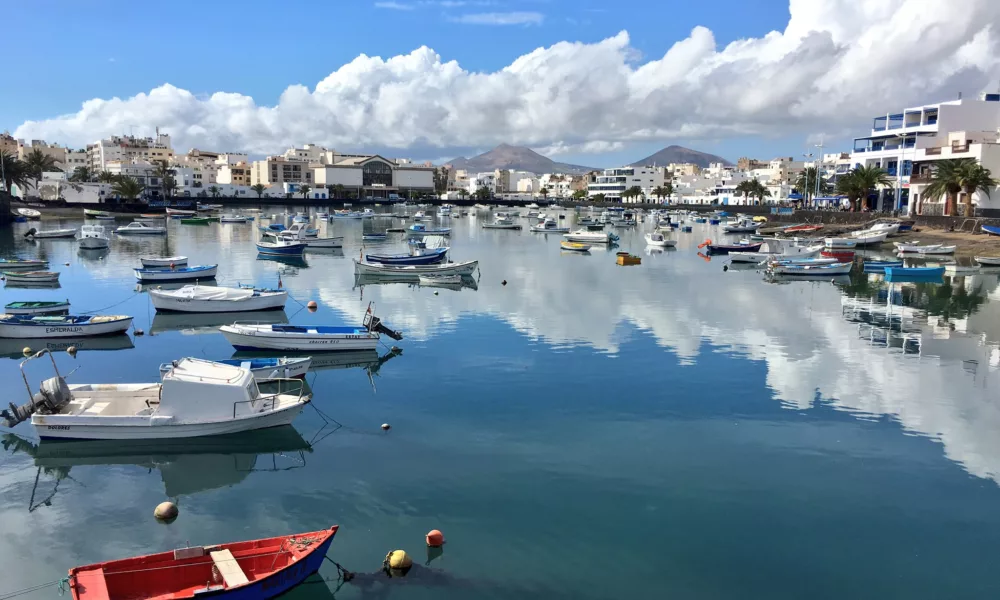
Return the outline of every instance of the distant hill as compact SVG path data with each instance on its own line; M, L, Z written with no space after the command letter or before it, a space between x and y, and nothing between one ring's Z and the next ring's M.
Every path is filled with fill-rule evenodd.
M596 169L589 167L556 162L528 148L501 144L492 150L471 158L460 157L446 162L456 169L463 169L471 173L486 172L498 169L510 169L531 172L537 174L551 173L572 174L585 174Z
M692 163L697 165L702 168L708 167L710 163L722 163L727 166L734 164L729 161L719 156L698 151L675 145L671 145L647 157L633 163L629 166L648 166L653 165L660 166L664 166L671 163Z

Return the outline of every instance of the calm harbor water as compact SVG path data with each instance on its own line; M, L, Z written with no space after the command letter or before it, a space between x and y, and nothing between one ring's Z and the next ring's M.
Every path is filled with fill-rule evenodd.
M641 267L617 267L611 250L576 256L558 251L558 236L481 229L487 213L451 219L453 260L479 259L482 273L475 287L437 289L399 283L357 285L351 259L359 255L362 228L388 227L386 220L321 223L322 235L345 235L344 252L309 253L301 266L256 259L254 225L185 226L171 220L166 238L115 238L110 251L87 253L70 240L24 241L25 223L0 232L0 256L45 257L62 275L59 290L3 289L4 301L70 298L74 311L133 315L144 337L78 341L78 357L55 354L70 383L156 381L160 363L186 356L229 359L235 352L216 329L226 318L156 315L131 274L141 254L188 255L192 264L220 263L218 285L283 283L296 299L269 318L299 323L358 324L370 300L389 326L404 332L401 355L383 360L376 354L325 357L308 378L316 397L291 427L229 438L160 444L81 443L37 444L28 425L5 435L0 470L0 551L5 567L0 593L60 578L70 566L184 546L254 538L342 525L329 555L352 571L376 572L387 551L400 547L425 564L423 535L437 527L449 541L421 578L344 584L336 598L803 598L980 598L1000 593L993 560L1000 538L1000 288L996 272L945 279L945 284L887 284L864 276L832 281L767 283L755 269L724 269L725 259L699 259L695 245L719 232L706 224L678 236L678 250L646 254L642 237L648 226L621 233L620 247L642 255ZM18 368L23 340L0 340L4 403L26 401ZM337 583L314 579L287 598L333 598ZM152 508L167 497L178 501L181 517L169 526L153 521ZM50 372L39 365L27 369L33 389ZM300 308L311 299L320 303L314 314ZM79 226L83 219L64 219L58 226ZM385 248L402 249L399 236Z

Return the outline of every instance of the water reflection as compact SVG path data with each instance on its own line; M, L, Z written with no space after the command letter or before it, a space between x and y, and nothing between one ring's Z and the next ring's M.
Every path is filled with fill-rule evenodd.
M218 333L219 327L238 321L268 324L285 324L289 322L285 310L267 310L264 311L204 313L169 313L157 312L152 321L149 332L156 334L172 331L179 331L186 334Z
M0 338L0 356L16 359L24 359L23 350L26 346L36 352L45 349L54 352L63 351L70 347L75 347L78 352L123 350L135 348L132 338L126 334L106 336L70 338Z

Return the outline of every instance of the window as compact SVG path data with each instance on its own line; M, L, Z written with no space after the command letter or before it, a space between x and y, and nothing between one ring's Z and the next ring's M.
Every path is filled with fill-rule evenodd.
M384 186L392 186L392 169L390 165L377 160L373 160L362 166L363 184L365 186L379 185Z

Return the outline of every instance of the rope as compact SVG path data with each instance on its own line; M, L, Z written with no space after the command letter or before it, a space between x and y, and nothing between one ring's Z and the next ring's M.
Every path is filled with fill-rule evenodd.
M132 295L121 301L116 303L109 306L98 309L88 311L84 311L80 313L84 315L89 314L100 312L113 308L122 304L130 300L141 293L141 291L137 291Z
M6 593L0 595L0 600L6 600L29 593L41 590L42 589L56 585L60 586L60 593L62 593L64 589L64 585L68 582L68 578L61 579L52 581L15 591Z

